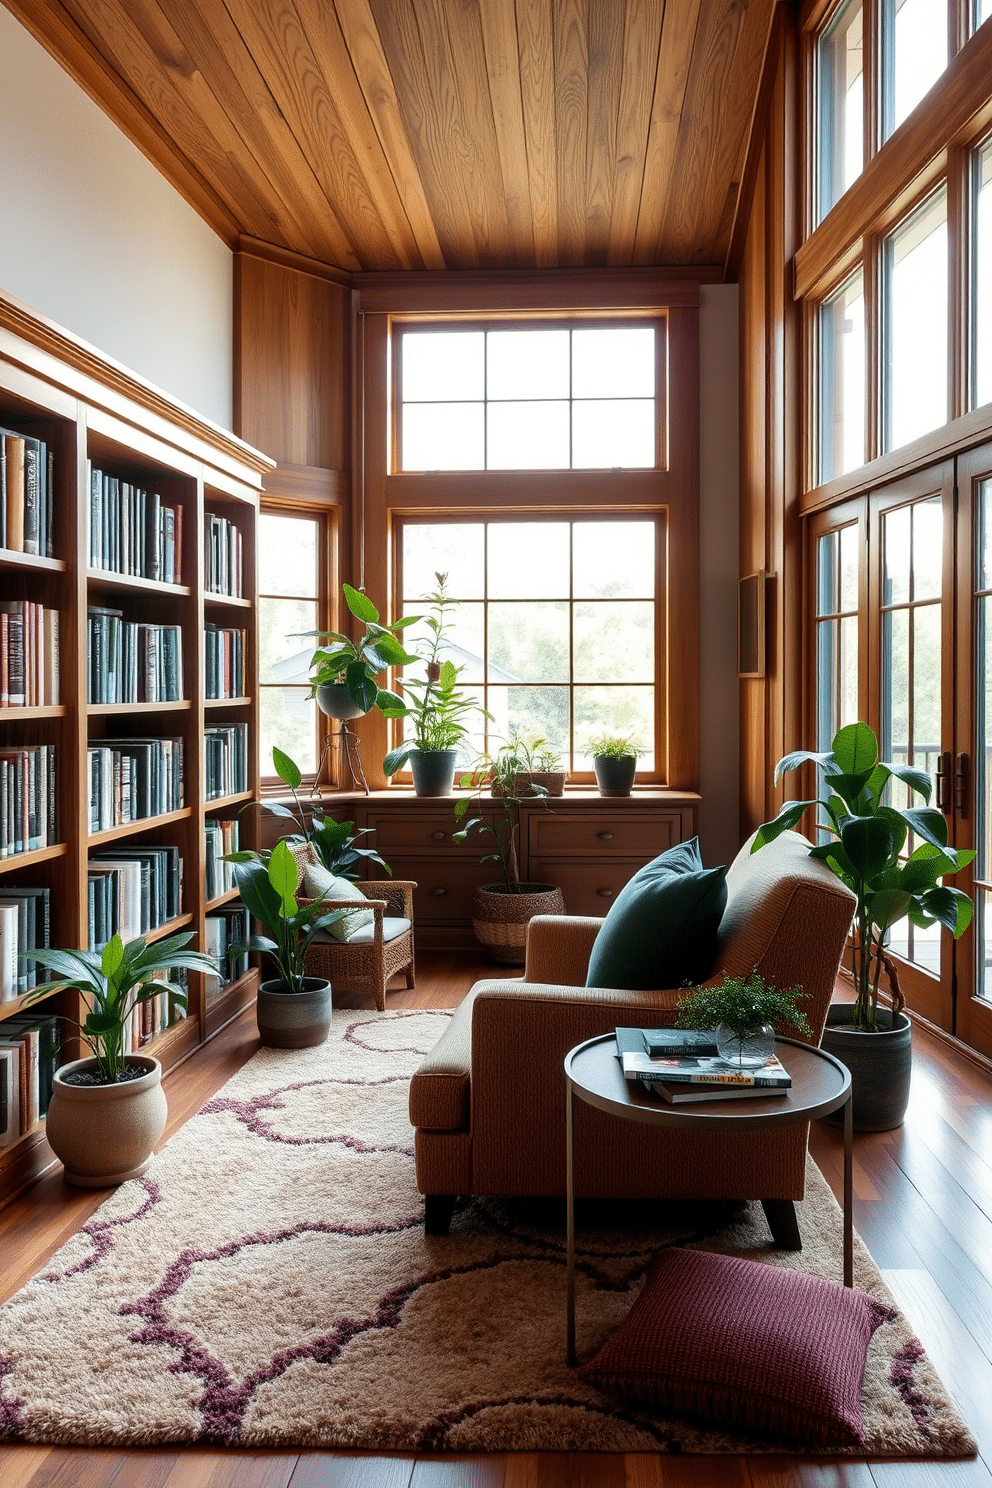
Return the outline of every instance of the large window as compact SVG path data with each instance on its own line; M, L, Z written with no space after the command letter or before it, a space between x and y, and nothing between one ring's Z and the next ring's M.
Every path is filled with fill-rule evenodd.
M946 190L940 189L884 240L883 259L885 350L883 370L884 449L892 450L948 421L948 263Z
M865 461L865 398L866 384L863 273L859 268L820 308L820 360L819 481L824 482L859 467Z
M461 668L460 681L494 717L475 742L495 747L514 731L528 741L543 736L560 752L570 770L591 771L588 741L602 732L633 735L640 748L639 769L649 775L655 770L657 626L662 607L664 522L660 516L622 519L593 514L580 519L430 521L405 518L400 528L399 552L403 613L416 614L424 608L421 597L436 588L436 573L447 573L449 594L458 601L446 654ZM409 649L418 650L416 628L404 633Z
M524 328L472 329L441 327L406 328L398 334L399 469L403 471L482 471L651 468L658 464L656 398L658 375L658 339L653 325L565 326L542 323Z
M883 41L883 138L887 139L907 116L946 68L948 57L948 0L883 0L882 13Z
M272 776L272 746L277 745L294 759L305 774L315 772L317 764L317 725L315 705L308 695L309 660L318 642L304 632L313 632L321 627L320 581L323 517L261 512L258 533L259 569L259 634L261 695L260 757L262 778Z
M864 164L863 132L864 16L862 0L849 0L842 4L818 41L816 57L818 105L816 221L822 220L861 172Z
M972 249L970 271L972 319L971 347L972 351L972 407L992 401L992 140L988 140L973 153L972 180Z

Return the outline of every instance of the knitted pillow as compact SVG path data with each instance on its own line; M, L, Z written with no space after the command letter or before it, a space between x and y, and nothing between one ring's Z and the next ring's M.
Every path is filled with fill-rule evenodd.
M866 1294L811 1275L734 1257L676 1248L663 1252L653 1264L643 1289L623 1324L591 1361L579 1369L580 1378L611 1395L746 1434L798 1440L808 1446L858 1446L864 1441L860 1394L868 1348L874 1331L891 1315L887 1307Z
M305 896L310 899L331 900L359 900L363 897L360 890L350 881L336 876L320 864L306 863L303 877ZM371 909L352 911L328 927L328 933L341 942L350 941L362 927L374 923L374 911ZM332 912L334 906L329 904L324 912Z

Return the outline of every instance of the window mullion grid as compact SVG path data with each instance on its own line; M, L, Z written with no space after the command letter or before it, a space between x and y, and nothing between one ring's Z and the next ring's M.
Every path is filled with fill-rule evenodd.
M568 616L568 733L569 770L575 770L575 745L574 732L575 710L575 657L574 616L575 599L574 580L574 540L575 522L569 522L569 593Z

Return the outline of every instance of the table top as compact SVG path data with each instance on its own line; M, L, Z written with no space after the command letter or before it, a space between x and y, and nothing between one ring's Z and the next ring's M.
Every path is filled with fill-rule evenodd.
M766 1096L671 1105L648 1091L640 1082L625 1080L616 1050L615 1036L612 1032L587 1041L570 1050L564 1061L566 1078L579 1100L629 1120L680 1127L725 1127L746 1125L756 1129L783 1126L824 1116L841 1107L849 1097L851 1079L848 1069L829 1053L793 1039L776 1039L774 1052L793 1080L787 1091Z

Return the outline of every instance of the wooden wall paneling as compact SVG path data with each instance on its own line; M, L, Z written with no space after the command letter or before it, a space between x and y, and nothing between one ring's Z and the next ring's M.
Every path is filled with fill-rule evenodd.
M605 265L608 261L618 175L622 165L617 143L620 115L617 99L623 100L624 39L628 7L591 6L588 13L587 102L587 141L585 179L584 261L586 265Z
M536 262L534 227L528 179L528 142L525 128L516 14L501 0L479 0L479 14L498 157L510 239L510 263L521 267Z
M613 192L606 263L628 265L633 261L631 223L636 223L640 205L645 196L646 156L664 10L630 0L624 13L623 58L615 131L615 160L613 166ZM647 196L660 196L657 180L652 180Z
M585 208L587 184L586 163L588 121L588 40L584 0L560 0L552 9L554 50L554 122L559 185L558 262L567 265L582 265L585 255Z
M669 312L669 406L670 418L669 463L670 486L668 531L669 571L667 671L668 675L666 783L687 790L699 789L699 617L700 591L699 546L699 332L697 311L676 307Z
M669 194L677 150L679 123L684 105L699 13L693 5L665 5L661 33L655 54L656 62L653 97L645 154L642 192L634 231L631 261L635 266L655 263L668 211Z
M558 182L555 160L555 140L553 114L553 37L550 7L526 6L517 15L520 84L527 149L527 178L534 246L534 265L539 268L553 267L558 261L559 217Z

